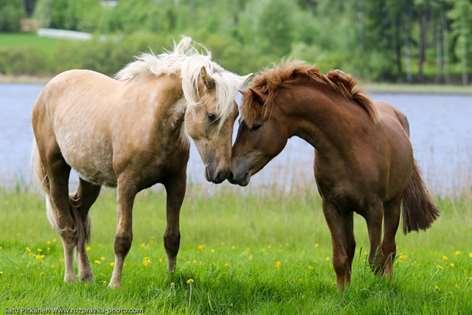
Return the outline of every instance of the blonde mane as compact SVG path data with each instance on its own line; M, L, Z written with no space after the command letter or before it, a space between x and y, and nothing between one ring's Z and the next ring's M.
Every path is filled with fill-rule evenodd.
M358 105L367 113L372 122L376 123L378 120L378 114L376 109L369 97L360 89L356 81L348 74L340 70L332 70L325 74L321 73L319 69L300 61L290 61L262 72L254 79L244 94L244 104L242 110L242 115L245 121L252 122L258 117L266 118L270 111L270 106L272 105L275 92L287 82L303 78L319 83ZM265 96L265 106L254 106L255 93Z
M203 68L210 77L215 83L217 104L216 111L222 125L233 109L233 103L238 90L244 82L245 78L226 70L211 59L211 54L204 46L200 45L202 53L192 45L192 39L189 37L183 37L179 43L174 45L173 51L168 52L164 52L158 55L152 53L143 53L136 57L136 60L128 64L115 75L116 80L131 80L143 74L151 74L157 76L172 74L179 74L182 80L182 89L184 97L188 106L195 106L199 104L200 95L198 89L198 81Z

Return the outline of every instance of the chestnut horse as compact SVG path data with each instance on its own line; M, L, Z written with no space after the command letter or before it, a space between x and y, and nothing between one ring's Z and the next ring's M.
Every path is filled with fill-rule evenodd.
M262 168L283 149L289 137L296 136L301 137L314 147L316 152L314 166L316 182L323 201L323 211L331 233L333 246L333 263L337 278L338 288L343 289L349 284L351 276L351 267L355 250L355 240L353 232L353 211L366 219L370 243L369 262L375 272L387 275L391 273L396 250L395 237L399 223L402 203L403 207L403 228L405 233L416 230L428 228L439 215L421 178L413 157L412 147L409 138L409 128L407 118L391 105L379 102L374 104L359 88L350 76L338 70L322 74L314 67L298 62L291 62L266 71L257 76L244 93L241 121L232 155L232 175L229 179L233 184L247 185L251 177ZM382 219L384 224L383 241L381 241Z
M209 53L200 53L192 46L191 39L186 36L171 52L158 55L144 54L121 70L114 79L93 71L73 70L62 73L51 80L41 93L33 109L33 125L35 140L33 155L35 172L46 195L47 212L49 221L62 238L65 261L65 281L75 281L73 270L73 252L76 247L80 280L86 281L93 277L84 245L90 234L88 211L98 196L101 185L117 187L117 225L114 245L115 261L109 287L119 287L124 260L131 246L132 238L132 211L135 195L140 191L157 183L163 183L167 193L167 225L164 237L164 245L167 253L169 271L174 271L180 241L179 214L186 188L186 167L189 155L188 135L194 140L206 168L206 178L216 183L223 181L230 171L232 130L238 111L233 98L245 79L224 69L212 61ZM78 172L80 179L78 191L69 197L68 185L71 167Z

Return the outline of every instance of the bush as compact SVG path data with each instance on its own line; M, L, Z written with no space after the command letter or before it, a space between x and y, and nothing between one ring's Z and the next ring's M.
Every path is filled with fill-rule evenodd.
M120 0L117 6L107 13L101 27L101 31L110 33L118 32L131 33L139 31L143 31L156 32L164 30L163 24L164 20L162 10L163 6L158 6L153 0Z
M23 6L21 0L0 0L0 31L9 32L18 32L21 28L21 19L24 15Z
M39 0L36 5L34 16L42 27L48 27L81 31L94 32L99 27L103 13L103 9L99 0L83 0L79 1L57 0Z
M11 75L38 75L38 76L50 74L52 69L50 60L45 52L41 50L32 50L18 47L16 48L0 49L0 73Z

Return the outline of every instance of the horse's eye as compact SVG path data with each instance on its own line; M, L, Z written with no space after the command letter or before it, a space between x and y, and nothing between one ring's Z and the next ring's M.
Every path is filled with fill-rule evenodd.
M212 123L216 122L218 120L218 116L216 114L212 113L209 113L207 114L209 122Z
M251 129L251 131L255 131L259 129L262 125L262 123L256 123L258 122L254 123Z

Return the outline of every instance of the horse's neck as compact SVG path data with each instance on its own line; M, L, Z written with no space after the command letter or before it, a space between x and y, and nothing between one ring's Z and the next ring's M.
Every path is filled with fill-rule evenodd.
M149 98L150 106L154 106L154 130L152 132L160 135L162 141L171 144L175 144L181 137L184 141L186 138L183 131L184 126L183 125L187 103L183 95L180 78L176 76L167 76L156 79L147 89L153 88L153 97Z
M342 96L330 91L323 91L323 89L317 86L303 86L286 95L286 101L281 100L285 107L286 112L291 121L287 122L292 127L291 136L297 136L302 138L314 146L317 151L324 152L349 150L349 147L358 135L356 134L358 130L369 124L367 115L357 106L353 106Z

